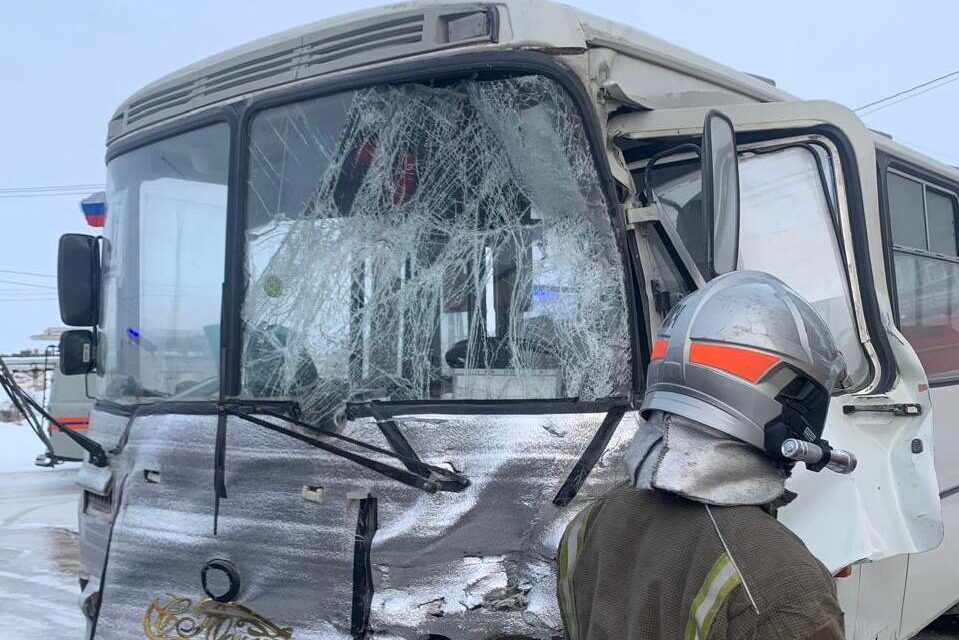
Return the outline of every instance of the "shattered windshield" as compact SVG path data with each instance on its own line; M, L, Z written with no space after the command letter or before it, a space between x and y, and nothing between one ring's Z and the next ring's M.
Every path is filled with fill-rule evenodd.
M102 324L98 347L104 377L99 396L124 401L170 396L213 397L217 394L219 338L224 261L229 141L229 126L217 124L140 147L109 161L107 179L107 221L103 247Z
M260 113L252 122L246 220L246 290L244 302L243 394L259 397L293 397L314 417L329 416L348 400L593 399L622 394L629 386L629 352L622 266L605 201L578 110L561 86L542 76L468 81L440 86L413 84L376 86L278 107Z

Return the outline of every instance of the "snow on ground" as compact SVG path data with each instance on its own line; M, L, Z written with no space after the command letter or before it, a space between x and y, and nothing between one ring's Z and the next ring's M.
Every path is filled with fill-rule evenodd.
M78 575L77 510L79 490L75 483L77 464L49 469L33 466L34 459L46 449L25 422L0 422L0 620L5 631L0 636L6 638L12 632L19 640L82 640L86 624L78 608L79 590Z
M82 640L86 623L79 609L79 557L77 537L77 507L79 491L74 482L75 470L41 469L36 471L0 473L0 619L4 631L0 637L15 637L19 640Z
M0 473L20 471L42 470L34 465L34 461L37 456L45 452L45 447L28 425L24 422L18 422L10 423L0 422Z

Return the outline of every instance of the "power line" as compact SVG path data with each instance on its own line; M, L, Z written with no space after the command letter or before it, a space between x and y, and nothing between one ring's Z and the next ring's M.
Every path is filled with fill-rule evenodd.
M0 199L10 199L52 197L69 197L86 196L94 192L103 190L106 186L101 183L81 183L77 184L53 185L41 185L14 187L0 187Z
M101 183L78 183L80 184L60 185L44 185L16 187L0 187L0 193L15 192L38 192L61 191L89 190L101 189L105 186Z
M56 275L35 272L3 269L0 269L0 273L22 275L33 276L37 277L50 278L56 278Z
M915 92L920 89L929 88L887 105L868 111L871 113L906 100L954 81L959 80L959 70L957 70L918 84L906 89L858 107L853 110L857 112L865 110L890 101L900 97ZM943 80L947 81L939 84ZM860 115L868 115L868 113Z
M959 81L959 77L955 77L951 79L936 85L895 100L895 101L886 103L860 114L862 118L877 112L896 105L933 90L954 82Z
M28 283L6 280L0 280L0 283L5 284L9 284L27 287L45 289L55 290L57 288L54 286L37 284L33 283Z
M76 197L80 197L90 195L90 193L93 189L88 190L71 192L52 192L46 193L42 192L34 193L23 193L19 194L15 193L7 194L0 194L0 199L32 198L49 197L61 197L65 196Z

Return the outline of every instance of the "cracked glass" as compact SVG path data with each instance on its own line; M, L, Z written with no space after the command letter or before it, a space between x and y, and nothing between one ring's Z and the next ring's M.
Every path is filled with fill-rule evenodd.
M381 85L282 106L259 113L251 123L246 221L246 286L242 309L244 339L242 359L243 395L258 397L292 397L313 418L333 417L347 400L486 400L572 398L588 400L623 394L629 387L629 350L623 270L601 186L578 109L558 83L537 75L493 80L466 80L440 86L419 84Z

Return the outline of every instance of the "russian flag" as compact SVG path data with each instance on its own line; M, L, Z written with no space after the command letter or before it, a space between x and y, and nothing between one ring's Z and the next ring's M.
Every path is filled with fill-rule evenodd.
M83 199L80 204L82 212L86 218L88 224L93 227L103 227L105 223L106 208L105 197L105 192L101 191L93 194Z

